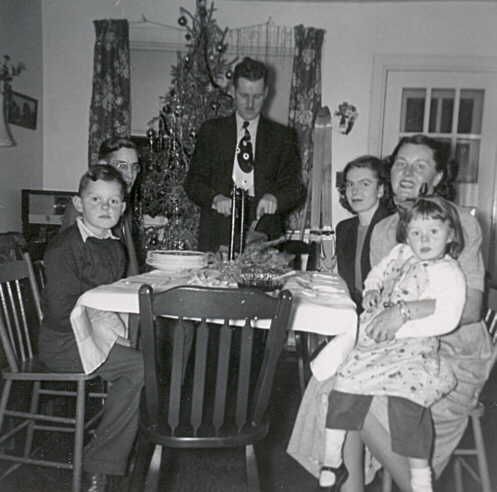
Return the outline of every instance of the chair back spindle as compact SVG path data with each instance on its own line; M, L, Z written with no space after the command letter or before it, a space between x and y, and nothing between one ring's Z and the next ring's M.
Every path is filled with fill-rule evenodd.
M40 297L30 258L28 253L24 253L23 260L18 260L8 263L0 264L0 337L11 371L18 371L22 364L33 357L33 350L30 330L39 328L42 317L40 302ZM33 327L33 319L37 325Z
M253 289L228 289L185 286L154 294L149 286L141 286L140 293L141 335L145 364L145 413L149 430L153 428L160 432L163 444L174 447L219 447L229 445L243 445L259 433L262 438L267 431L266 414L277 362L286 339L292 295L287 291L281 292L278 298ZM172 330L172 359L165 378L159 384L158 369L157 332L160 328ZM258 319L269 319L270 329L256 329L253 322ZM164 323L165 315L170 319Z

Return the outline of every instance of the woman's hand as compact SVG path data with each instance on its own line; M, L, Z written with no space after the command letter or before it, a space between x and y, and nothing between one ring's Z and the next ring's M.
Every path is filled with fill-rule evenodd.
M362 306L364 310L369 312L375 309L377 306L380 300L380 292L377 290L367 290L364 294L362 304Z
M366 334L378 343L393 340L397 332L403 323L402 317L400 313L399 305L397 304L389 308L386 308L373 318L366 329Z

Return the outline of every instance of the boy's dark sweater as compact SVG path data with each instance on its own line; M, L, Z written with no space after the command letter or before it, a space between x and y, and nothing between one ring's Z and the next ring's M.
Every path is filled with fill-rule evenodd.
M112 239L101 239L89 237L84 243L76 223L54 237L48 246L44 258L46 273L47 283L43 293L42 303L44 314L44 325L52 330L63 332L72 332L70 320L70 314L80 295L86 291L103 284L111 283L123 277L126 269L126 257L123 245L120 241Z

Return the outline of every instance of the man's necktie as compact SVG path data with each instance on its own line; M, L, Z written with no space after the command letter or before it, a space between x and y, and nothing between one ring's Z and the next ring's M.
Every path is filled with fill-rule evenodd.
M252 171L253 167L253 153L250 132L249 134L248 128L249 122L244 120L243 127L244 131L237 148L237 157L238 163L240 167L243 172L248 173Z

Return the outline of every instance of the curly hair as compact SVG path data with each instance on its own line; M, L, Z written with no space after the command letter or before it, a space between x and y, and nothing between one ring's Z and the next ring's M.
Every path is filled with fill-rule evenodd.
M389 208L391 204L391 195L389 171L383 160L371 155L363 155L347 163L342 173L342 182L338 185L339 197L339 201L342 206L351 213L355 213L354 211L348 202L346 195L346 181L348 172L352 169L370 169L375 174L378 181L378 186L383 185L384 193L380 200L381 203Z
M434 194L442 197L448 200L454 200L456 194L454 186L454 182L458 171L458 165L456 160L450 158L450 144L433 138L423 134L417 134L415 135L402 137L395 148L388 160L389 170L394 163L401 147L405 144L424 145L433 151L433 157L437 172L442 172L442 177L440 181L434 189Z
M453 230L453 239L447 246L446 251L452 258L457 259L464 248L464 237L462 228L457 210L452 203L439 196L432 195L432 196L423 197L416 200L412 208L406 209L401 211L396 233L397 242L402 243L406 243L408 226L411 221L418 217L435 219L448 223L449 227Z

